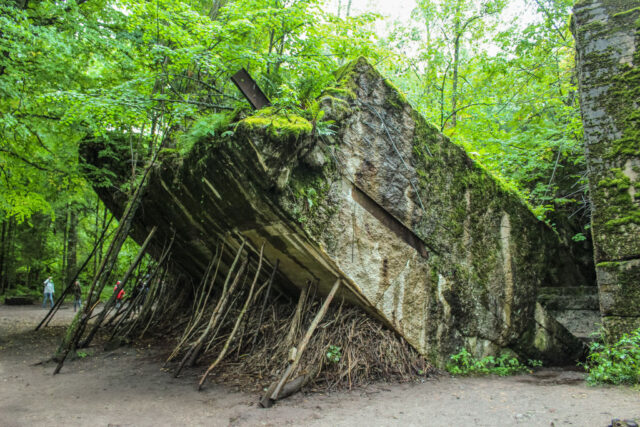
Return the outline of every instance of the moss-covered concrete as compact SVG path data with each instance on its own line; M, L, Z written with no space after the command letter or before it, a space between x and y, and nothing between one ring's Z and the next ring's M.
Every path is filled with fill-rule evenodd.
M291 138L298 138L309 135L312 130L312 124L307 120L301 116L279 112L272 107L268 107L261 110L250 116L239 121L236 126L245 128L249 130L261 130L269 134L272 138L284 140Z
M602 324L604 332L604 338L606 342L613 343L617 342L621 338L623 334L633 331L640 327L640 317L604 316L602 318Z
M580 346L565 332L560 339L552 337L561 329L545 328L535 321L537 289L543 285L585 285L589 283L551 229L537 219L514 191L495 179L419 115L396 89L363 59L344 66L338 73L338 88L357 95L340 98L349 105L336 113L332 95L320 99L330 118L337 120L339 130L325 148L331 155L332 169L315 174L333 183L323 197L322 209L303 220L323 225L310 232L311 239L318 243L347 275L353 278L362 293L413 345L441 362L464 346L478 356L497 353L501 348L516 347L521 353L556 361L570 354L576 355ZM419 256L368 214L365 209L351 198L352 186L361 190L423 241L428 250L428 259ZM304 202L300 205L279 203L294 215L305 208ZM537 349L533 336L554 344L544 351ZM292 176L291 187L298 188L297 173ZM302 164L300 176L311 173ZM542 323L556 325L551 318ZM551 347L559 356L551 356ZM566 344L558 351L560 341Z
M577 47L581 102L592 205L593 232L597 262L640 256L640 240L636 237L640 231L640 192L636 191L640 182L640 113L637 105L640 100L640 52L637 48L640 12L640 1L607 1L594 0L581 2L575 7L572 25Z
M600 308L603 316L607 316L640 317L640 259L616 262L602 262L597 265L597 270L600 298Z
M195 280L203 273L217 243L229 233L247 238L254 248L265 244L265 255L272 264L278 258L281 272L294 287L315 283L320 294L326 293L338 276L346 282L341 297L362 307L404 336L410 344L441 366L464 346L476 356L494 355L505 349L515 350L522 358L533 357L556 363L568 363L581 355L582 346L536 302L540 286L583 286L585 279L554 232L536 218L519 196L490 175L413 110L404 97L363 59L348 64L339 72L338 85L325 93L319 101L327 120L336 120L335 134L321 138L311 135L304 120L276 117L271 109L241 121L224 137L206 136L185 157L169 156L151 176L138 224L138 238L153 225L160 225L155 250L175 234L174 260ZM101 192L107 204L117 210L121 203L113 192Z
M640 258L640 49L640 0L583 0L575 5L572 28L576 41L579 84L592 214L592 230L603 316L640 316L640 310L631 306L638 306L640 289L636 264L628 261ZM607 321L607 325L615 325L618 334L619 325L634 324L634 321Z

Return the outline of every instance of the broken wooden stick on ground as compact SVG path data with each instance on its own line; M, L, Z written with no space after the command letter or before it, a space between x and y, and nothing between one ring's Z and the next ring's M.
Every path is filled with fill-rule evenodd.
M297 347L293 361L289 365L286 369L282 377L279 381L272 384L260 401L260 406L267 408L271 406L280 396L281 391L286 382L295 371L308 344L310 339L318 325L324 316L341 283L341 279L337 279L330 292L327 296L323 304ZM300 381L300 388L304 385L305 381Z

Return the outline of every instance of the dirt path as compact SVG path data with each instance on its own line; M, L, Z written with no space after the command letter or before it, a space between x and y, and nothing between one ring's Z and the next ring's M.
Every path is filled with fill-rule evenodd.
M523 425L532 426L605 426L614 417L640 420L640 391L628 388L588 387L579 372L544 370L535 374L504 378L442 378L416 384L380 384L356 391L325 394L296 395L267 410L256 407L257 394L243 393L221 385L209 385L202 393L195 390L196 379L195 372L177 379L161 370L158 351L152 348L122 348L112 352L90 350L93 354L67 363L59 375L52 377L53 364L32 366L52 353L63 330L74 314L68 306L54 319L53 326L36 333L31 331L46 311L36 306L24 307L0 306L0 426L90 426L265 425L392 425L441 426L464 425L495 426Z

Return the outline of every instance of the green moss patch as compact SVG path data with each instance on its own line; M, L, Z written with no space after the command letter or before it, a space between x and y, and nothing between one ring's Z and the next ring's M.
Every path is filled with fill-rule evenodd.
M323 98L327 96L340 99L344 101L349 100L355 100L357 96L354 91L348 88L340 87L329 87L324 89L322 93L321 98Z
M293 137L297 138L311 134L313 127L311 122L300 116L293 114L288 114L284 112L280 112L273 108L269 107L258 111L257 113L238 122L238 126L250 130L259 129L267 132L270 137L277 139L287 139Z
M603 315L609 315L635 317L640 317L640 280L640 263L637 261L621 261L619 262L602 262L597 264L599 282L600 302L601 310Z
M592 190L595 197L601 201L599 208L593 218L594 226L598 230L608 233L616 232L617 228L620 226L631 223L640 225L640 210L631 196L629 190L632 185L636 188L636 183L632 183L630 178L624 174L621 168L613 168L601 175L596 187Z

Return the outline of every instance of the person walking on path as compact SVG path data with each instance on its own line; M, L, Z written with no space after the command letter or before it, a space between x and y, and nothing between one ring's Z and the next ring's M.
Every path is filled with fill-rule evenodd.
M47 299L49 299L51 303L51 309L54 306L53 295L55 291L54 286L54 284L52 280L52 276L50 276L45 280L44 285L44 296L42 306L44 308L46 308L46 303Z
M82 295L82 290L79 281L76 280L73 286L72 290L74 298L74 312L82 308L82 303L81 299Z

